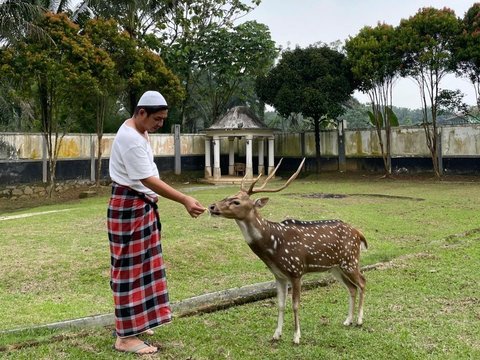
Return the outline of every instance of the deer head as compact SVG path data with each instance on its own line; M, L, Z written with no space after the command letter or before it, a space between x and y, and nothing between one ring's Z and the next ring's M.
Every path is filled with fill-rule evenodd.
M211 215L224 217L230 219L234 219L242 221L257 216L257 209L259 209L266 205L269 199L265 197L254 200L250 199L250 195L262 192L278 192L289 186L296 178L300 172L305 162L305 158L303 159L296 172L289 178L285 184L277 188L271 189L264 189L267 184L275 175L282 162L283 158L282 157L274 170L264 181L260 187L255 188L255 184L258 182L262 175L261 173L250 185L248 189L245 186L246 175L242 180L240 191L235 195L228 197L209 206L209 211Z

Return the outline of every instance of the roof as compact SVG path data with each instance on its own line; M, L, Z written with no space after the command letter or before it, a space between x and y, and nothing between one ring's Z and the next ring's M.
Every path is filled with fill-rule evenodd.
M248 107L244 106L237 106L230 109L222 116L211 125L207 130L212 130L223 129L227 130L248 129L269 129Z

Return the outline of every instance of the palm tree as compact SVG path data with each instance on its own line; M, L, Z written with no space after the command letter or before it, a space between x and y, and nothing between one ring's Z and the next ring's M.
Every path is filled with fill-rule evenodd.
M60 13L69 13L76 16L76 12L71 9L75 1L69 0L0 0L0 45L9 45L27 36L36 37L43 40L48 38L44 31L36 25L38 20L45 12Z
M138 40L148 33L155 30L160 20L164 19L165 15L172 7L175 1L173 0L120 0L116 1L90 0L83 0L77 6L71 18L75 21L78 15L87 11L92 15L109 19L115 19L126 32L133 38Z
M5 0L0 2L0 44L5 45L3 46L13 43L26 36L44 36L43 30L36 25L36 20L40 17L43 12L43 8L39 5L37 1L19 0Z

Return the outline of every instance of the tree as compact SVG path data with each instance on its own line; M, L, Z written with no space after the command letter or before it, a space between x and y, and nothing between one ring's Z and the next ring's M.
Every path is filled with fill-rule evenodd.
M469 79L473 86L476 96L477 108L480 109L480 3L475 3L465 14L462 23L462 32L457 41L454 54L455 54L456 65L458 66L457 71L458 74Z
M43 9L37 2L25 0L7 0L0 3L0 44L7 45L14 43L28 36L32 37L45 38L46 34L35 22L43 15Z
M176 3L175 1L141 0L142 1L120 0L115 2L96 0L83 0L78 4L76 15L89 13L98 19L115 20L123 37L119 44L114 45L111 40L104 40L112 50L117 46L117 50L112 55L122 78L126 81L126 95L123 99L125 106L131 114L139 98L144 91L153 88L160 90L168 100L169 104L173 105L184 97L183 90L179 88L180 82L171 70L167 68L162 58L156 53L150 50L152 40L159 36L159 31L164 28L164 24L168 13L172 11ZM158 41L153 41L153 42L158 49ZM86 21L79 16L79 20Z
M236 105L245 104L249 101L253 104L256 100L250 95L255 93L254 87L256 77L266 74L273 65L277 52L267 27L254 21L250 21L239 25L230 30L226 28L218 28L211 30L205 38L204 47L193 72L190 93L191 99L201 112L200 116L205 120L206 126L227 110L234 100Z
M408 19L402 19L399 29L403 65L401 70L402 76L409 76L419 85L423 112L422 124L425 131L427 145L431 154L434 172L437 177L441 177L438 158L438 129L437 125L438 103L440 92L440 84L445 75L451 71L454 63L454 44L460 33L460 22L452 10L445 8L440 10L432 8L422 8L416 14Z
M351 129L366 128L370 128L374 126L371 122L369 116L369 111L371 110L371 106L368 104L363 104L359 102L356 98L352 97L345 103L346 110L339 118L339 120L346 120L346 128Z
M84 0L78 8L82 9L88 7L95 16L107 19L114 19L129 38L137 51L134 59L127 56L128 59L119 59L122 75L127 80L126 108L131 112L141 94L147 87L161 89L169 94L164 94L171 105L182 102L182 109L188 89L188 82L184 77L177 65L183 61L184 57L178 47L171 52L167 51L179 38L185 35L186 28L190 28L191 24L209 20L208 12L202 12L202 9L210 9L212 16L225 14L222 6L228 7L232 3L236 3L240 0L225 0L195 1L191 0L171 1L145 0L139 1L123 0L115 2L108 2L96 0ZM161 75L162 80L155 82L155 77ZM129 46L128 53L132 55L134 49ZM196 43L189 43L186 47L194 47ZM165 86L167 84L172 85L172 90ZM177 73L180 77L181 82L176 79ZM183 89L179 89L177 85L182 85ZM156 73L149 74L150 69ZM167 59L168 66L163 62ZM184 65L191 66L191 62ZM177 80L167 80L167 78L175 79ZM178 23L173 22L178 19Z
M78 35L79 28L74 24L63 14L46 13L38 24L48 35L52 41L39 41L34 38L28 38L23 42L5 50L2 55L2 68L7 76L18 79L23 79L23 89L26 95L34 98L37 105L36 117L40 118L42 132L47 146L48 164L48 180L50 187L49 194L51 195L55 182L55 173L58 155L63 136L72 124L72 115L71 108L84 93L99 94L100 90L99 80L103 78L103 75L113 69L113 63L107 53L95 47L86 37Z
M85 96L79 100L76 113L81 114L81 118L77 117L77 123L83 121L88 128L96 132L97 138L97 156L95 176L96 187L100 186L100 182L102 167L102 141L107 114L114 112L114 108L118 106L118 98L120 98L126 87L125 80L121 78L114 60L116 51L120 51L121 35L115 21L108 21L99 19L95 19L87 22L84 29L84 34L92 43L96 47L106 52L112 60L113 67L109 71L105 71L98 74L98 87L96 92L91 92L85 93Z
M146 40L151 48L158 50L168 66L180 77L186 94L180 110L179 119L185 129L193 130L197 115L196 110L199 102L194 93L199 89L194 88L197 79L208 79L209 74L204 72L200 73L197 65L201 58L207 58L211 52L206 43L212 32L216 32L220 29L231 29L233 24L259 4L261 0L251 0L247 1L237 0L179 0L174 2L170 10L165 13L166 18L158 29L157 37L149 36Z
M375 28L365 27L354 37L350 37L345 46L349 63L357 83L358 89L368 94L372 111L368 113L372 123L375 127L378 137L384 165L385 176L391 176L391 126L398 126L398 120L392 109L392 95L394 83L399 74L401 58L395 55L397 51L397 33L393 26L379 23ZM386 144L384 144L382 134L384 128Z
M354 89L353 77L344 55L337 51L332 49L325 45L311 46L305 49L297 48L291 51L285 51L277 65L264 77L259 77L257 81L257 94L265 103L274 107L283 117L287 118L293 113L300 113L305 117L313 119L315 131L316 165L317 173L320 168L320 125L329 119L335 119L345 111L342 104L348 100Z
M90 11L96 17L106 19L114 19L130 38L143 42L147 36L152 37L157 36L166 18L166 14L171 11L175 5L176 1L170 0L165 0L161 1L157 0L118 0L114 1L94 0L84 0L78 5L76 15Z

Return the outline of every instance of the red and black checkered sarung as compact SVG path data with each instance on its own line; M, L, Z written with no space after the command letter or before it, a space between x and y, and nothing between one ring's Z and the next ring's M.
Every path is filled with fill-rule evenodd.
M161 237L160 233L161 227L156 204L152 199L129 188L114 183L108 209L108 233L111 255L111 286L113 293L115 307L116 329L118 336L123 337L136 335L147 330L171 321L171 312L169 301L165 269L160 241Z

